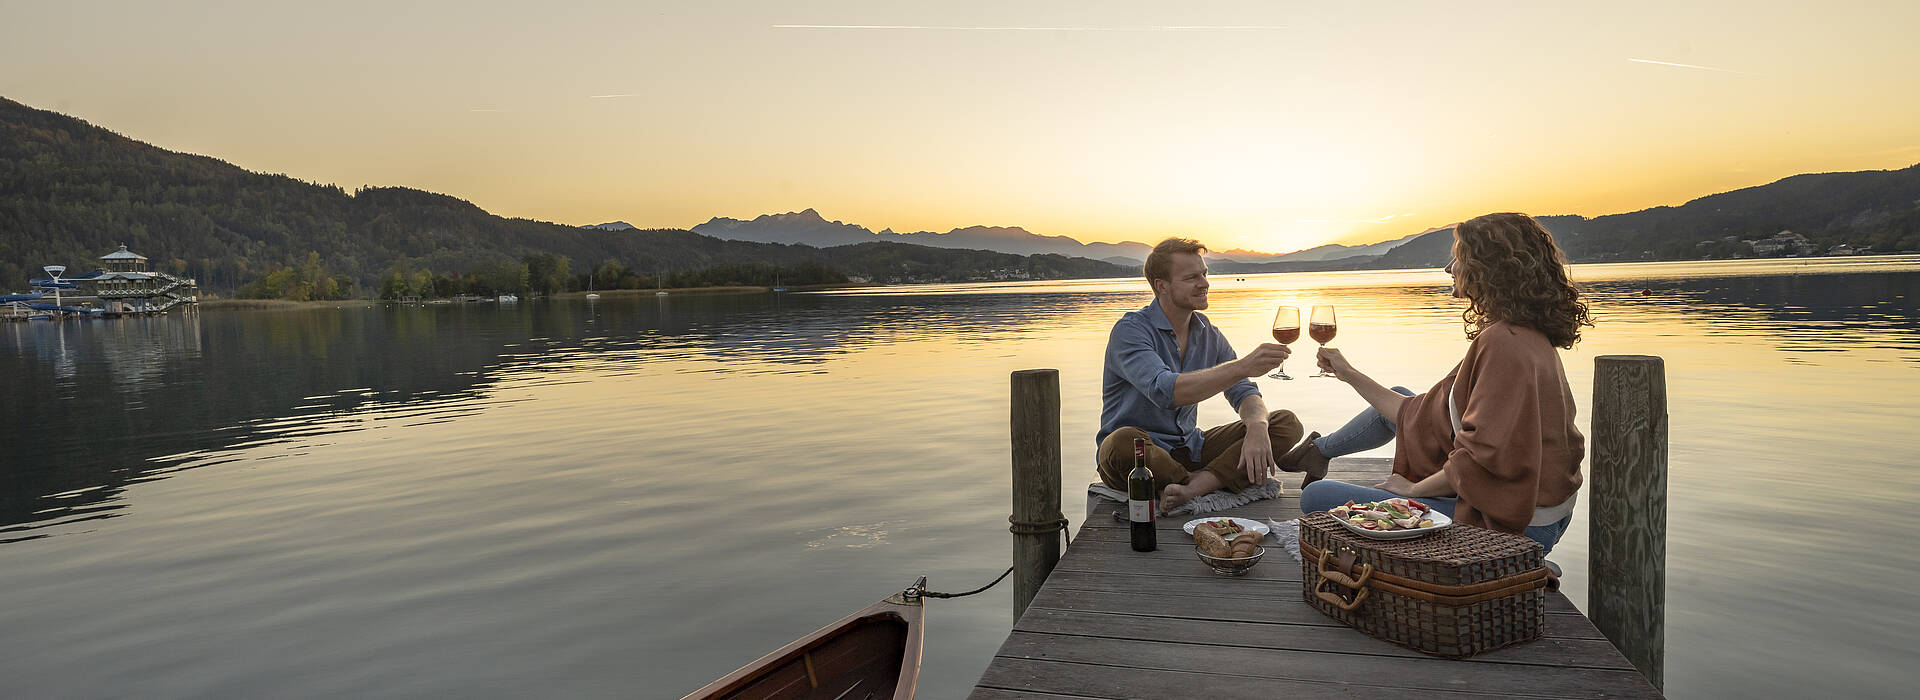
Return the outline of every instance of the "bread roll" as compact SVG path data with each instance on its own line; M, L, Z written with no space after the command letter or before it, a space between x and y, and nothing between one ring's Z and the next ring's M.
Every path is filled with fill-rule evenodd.
M1197 547L1204 553L1211 556L1229 559L1232 555L1232 548L1225 540L1208 528L1196 527L1194 535Z

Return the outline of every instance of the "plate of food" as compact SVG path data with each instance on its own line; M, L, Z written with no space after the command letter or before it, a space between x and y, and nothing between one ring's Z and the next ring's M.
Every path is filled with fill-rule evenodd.
M1393 540L1417 538L1450 527L1452 521L1449 517L1416 500L1405 498L1391 498L1385 500L1366 503L1347 502L1328 511L1334 518L1348 529L1362 536L1374 539Z
M1270 532L1270 526L1251 519L1234 517L1216 517L1212 518L1202 518L1189 521L1183 525L1183 531L1192 536L1200 524L1211 524L1213 529L1224 538L1230 539L1242 531L1253 531L1264 537Z

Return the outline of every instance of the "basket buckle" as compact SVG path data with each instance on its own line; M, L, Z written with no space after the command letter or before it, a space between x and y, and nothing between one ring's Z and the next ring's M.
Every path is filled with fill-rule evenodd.
M1350 549L1342 549L1334 563L1336 568L1330 569L1328 565L1333 553L1331 546L1321 550L1317 563L1321 581L1316 582L1314 590L1316 596L1344 611L1352 612L1367 598L1371 590L1367 585L1374 570L1370 563L1361 563L1357 577L1348 574L1358 554ZM1325 588L1329 582L1337 587L1331 591Z

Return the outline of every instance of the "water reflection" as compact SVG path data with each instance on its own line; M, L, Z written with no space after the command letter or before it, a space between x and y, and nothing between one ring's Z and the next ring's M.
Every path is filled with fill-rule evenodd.
M390 307L208 312L114 321L0 325L0 375L11 378L0 406L0 435L9 448L0 503L0 543L44 537L74 524L116 516L125 485L185 469L230 463L245 451L287 443L314 445L324 436L389 424L404 428L450 421L502 400L488 394L489 387L505 379L540 375L542 385L658 371L764 374L805 373L833 358L870 347L938 336L959 344L999 343L1067 323L1083 307L1076 295L903 301L875 299L847 301L824 296L693 295L664 299L637 297L602 299L592 305L562 302L505 308L482 306Z
M75 523L111 517L127 505L118 498L126 485L192 467L226 463L238 458L224 453L353 429L340 423L343 416L393 405L456 402L476 397L474 375L460 372L487 366L498 353L483 342L436 343L438 327L405 313L389 314L383 309L319 309L296 312L181 313L162 317L45 324L0 325L0 375L9 378L7 395L0 399L0 432L8 451L0 503L0 536L9 541L36 539Z
M1833 353L1866 350L1892 350L1904 362L1920 362L1920 276L1906 270L1882 268L1848 273L1810 273L1762 277L1698 276L1660 279L1598 280L1587 284L1602 322L1629 325L1661 324L1680 320L1699 325L1698 333L1719 342L1743 341L1763 345L1785 353Z
M503 378L541 374L551 383L661 371L760 375L815 372L837 357L885 346L920 343L1006 346L1071 334L1097 339L1112 316L1146 301L1138 283L1128 279L1083 282L893 288L827 294L616 296L593 303L312 309L293 312L212 312L114 321L0 325L0 372L10 387L0 405L0 429L9 455L0 507L0 542L40 537L60 525L114 516L124 485L182 469L231 462L238 451L363 429L372 421L407 427L450 421L486 406L489 386ZM1640 326L1716 342L1762 343L1785 354L1893 350L1904 363L1920 362L1920 264L1837 264L1606 265L1577 268L1597 316L1614 333ZM1329 302L1352 308L1352 318L1410 326L1446 324L1461 311L1438 271L1252 276L1215 283L1215 319L1255 327L1273 303Z
M978 585L1005 568L1005 372L1033 366L1061 367L1066 483L1091 480L1100 351L1115 315L1148 302L1139 280L913 288L835 294L608 296L596 301L233 312L81 323L0 325L0 490L0 623L44 634L0 641L0 678L41 695L274 696L288 677L321 678L307 695L600 695L609 687L692 688L829 620L817 619L926 573L950 584ZM1828 658L1882 659L1828 629L1872 616L1874 606L1797 611L1800 590L1830 590L1836 599L1875 600L1877 582L1915 576L1910 563L1873 554L1899 545L1842 531L1825 514L1865 493L1920 496L1920 473L1912 470L1920 261L1581 266L1602 325L1565 358L1578 395L1590 384L1591 354L1637 352L1667 357L1674 437L1669 578L1679 584L1670 601L1670 689L1759 688L1784 682L1749 660L1793 651L1794 637L1713 653L1712 638L1752 633L1740 606L1790 611L1771 623L1813 630ZM1217 279L1210 314L1238 346L1265 339L1274 304L1336 303L1342 311L1341 346L1383 380L1424 387L1461 354L1460 305L1437 270ZM961 696L1007 632L1004 598L948 600L922 676L925 697ZM1261 382L1271 404L1296 409L1316 430L1353 414L1359 401L1336 382ZM1701 498L1728 499L1793 527L1720 529ZM688 537L687 526L718 514L748 517L751 531L723 538ZM1561 546L1578 596L1583 518ZM742 597L734 584L771 576L784 585L781 596ZM1837 582L1819 572L1850 571L1869 560L1875 576ZM1232 419L1219 402L1201 407L1207 424ZM1871 668L1851 677L1867 689L1887 687ZM1895 514L1892 530L1920 528L1920 514Z

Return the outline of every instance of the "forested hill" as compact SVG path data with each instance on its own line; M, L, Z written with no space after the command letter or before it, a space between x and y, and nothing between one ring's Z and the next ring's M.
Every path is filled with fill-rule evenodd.
M895 244L872 244L827 248L721 240L681 230L601 230L494 216L463 199L406 188L372 187L353 192L283 176L251 172L213 158L168 151L121 136L78 119L0 98L0 291L21 287L46 264L64 264L77 271L95 268L98 257L123 244L151 258L155 268L199 278L204 287L222 294L265 279L278 268L321 274L330 289L376 294L383 278L400 269L470 279L475 272L532 265L535 289L544 291L537 259L567 258L572 276L586 277L589 270L612 275L601 286L676 284L764 283L784 272L786 284L841 280L847 275L886 279L953 280L996 275L1061 278L1133 275L1132 271L1105 262L1054 255L1029 256ZM547 270L551 279L571 278L567 270Z
M1726 239L1760 239L1787 229L1811 239L1822 251L1839 243L1880 252L1920 250L1920 165L1895 170L1806 174L1789 177L1768 184L1707 196L1676 206L1591 218L1567 216L1546 223L1574 259L1596 261L1613 260L1698 258L1704 250L1721 258L1748 248L1727 244Z
M1877 253L1920 251L1920 165L1897 170L1794 175L1768 184L1698 198L1684 204L1591 218L1567 215L1538 217L1574 262L1756 257L1754 249L1743 241L1768 238L1787 230L1809 238L1818 253L1840 244ZM1451 248L1451 228L1430 233L1360 265L1373 268L1437 267L1443 264Z

